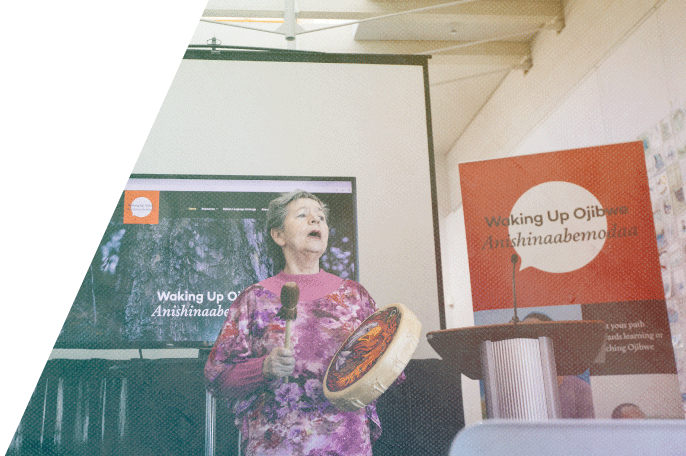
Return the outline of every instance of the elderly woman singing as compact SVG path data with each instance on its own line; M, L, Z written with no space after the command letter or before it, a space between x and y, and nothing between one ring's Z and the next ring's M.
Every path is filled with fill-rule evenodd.
M329 231L327 224L328 209L317 197L304 191L295 191L271 201L267 216L267 230L283 265L281 272L244 290L232 305L205 367L206 386L215 395L233 398L237 424L242 431L244 455L372 456L372 441L380 435L381 429L374 403L353 412L342 412L329 403L323 394L322 381L330 361L351 332L376 310L375 302L361 285L351 280L344 280L319 269L319 260L327 247ZM300 289L296 320L292 322L292 349L284 348L286 323L277 314L281 306L280 295L282 285L294 281Z

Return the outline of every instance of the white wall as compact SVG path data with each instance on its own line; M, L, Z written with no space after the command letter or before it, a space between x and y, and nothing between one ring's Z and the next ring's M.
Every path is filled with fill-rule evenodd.
M457 167L460 162L507 156L542 122L550 116L603 61L616 54L616 48L630 36L640 24L655 13L656 0L570 0L565 10L566 27L559 33L547 29L539 33L532 50L533 68L526 74L519 70L513 70L457 141L448 156L452 210L458 209L461 199ZM684 9L683 0L671 0L661 7L664 16L675 22L679 16L678 11ZM661 33L669 28L669 38L679 43L682 25L669 23L662 26ZM683 72L683 56L673 56L669 65L670 75ZM668 44L664 49L675 55L674 44ZM667 43L666 37L661 37L660 42Z
M667 116L672 109L686 100L686 28L682 20L686 13L686 2L682 0L669 0L637 26L616 48L607 58L597 64L567 96L565 100L538 125L512 151L503 151L510 155L516 155L637 140L638 135Z
M471 298L471 289L463 211L461 207L441 220L441 240L446 316L446 328L452 328L470 326L474 326L474 317ZM480 387L479 382L461 375L463 403L466 424L478 422L482 418Z
M686 0L646 1L635 0L609 1L570 0L566 8L566 28L559 34L543 31L534 44L533 53L534 66L526 76L520 70L512 72L453 147L447 159L452 212L441 221L451 230L443 246L444 264L449 265L449 273L444 272L445 289L454 313L446 319L458 327L474 324L466 314L471 308L471 296L464 284L468 282L464 228L454 226L462 218L461 199L457 166L460 162L637 140L639 134L668 115L672 108L683 104L686 99ZM475 382L463 378L463 395L467 423L479 419L481 406Z

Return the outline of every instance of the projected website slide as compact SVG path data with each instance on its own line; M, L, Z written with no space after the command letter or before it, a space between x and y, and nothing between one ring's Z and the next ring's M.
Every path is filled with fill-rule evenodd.
M606 340L603 348L583 380L595 390L608 382L594 382L594 378L646 375L660 375L661 392L655 399L664 403L657 418L683 417L666 306L643 147L640 142L626 143L460 164L460 169L475 324L508 323L513 315L514 293L520 319L535 311L539 320L599 320L606 323ZM593 413L596 418L608 418L609 399ZM604 386L602 394L611 394Z
M135 348L176 346L195 347L212 346L231 304L243 289L277 273L267 249L265 222L268 203L281 193L295 189L305 189L319 196L331 209L329 247L321 259L322 268L342 278L357 279L357 240L355 216L354 179L324 179L220 177L213 178L198 176L173 177L131 177L89 267L56 344L57 348Z

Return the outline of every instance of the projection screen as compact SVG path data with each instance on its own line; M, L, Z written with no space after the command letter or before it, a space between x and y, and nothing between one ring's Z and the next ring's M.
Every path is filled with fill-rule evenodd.
M357 186L357 218L359 238L359 281L373 296L379 307L393 303L402 303L411 309L422 322L422 336L414 358L438 358L426 341L425 332L442 329L444 322L437 215L429 107L427 56L382 56L285 52L223 51L219 53L189 49L183 59L134 169L135 174L168 174L356 177Z

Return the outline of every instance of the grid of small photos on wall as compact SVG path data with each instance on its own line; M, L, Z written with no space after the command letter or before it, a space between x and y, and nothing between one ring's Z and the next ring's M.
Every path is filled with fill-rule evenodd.
M649 180L651 198L665 294L681 393L685 412L686 410L686 103L675 109L664 119L639 136L639 140L643 141Z

